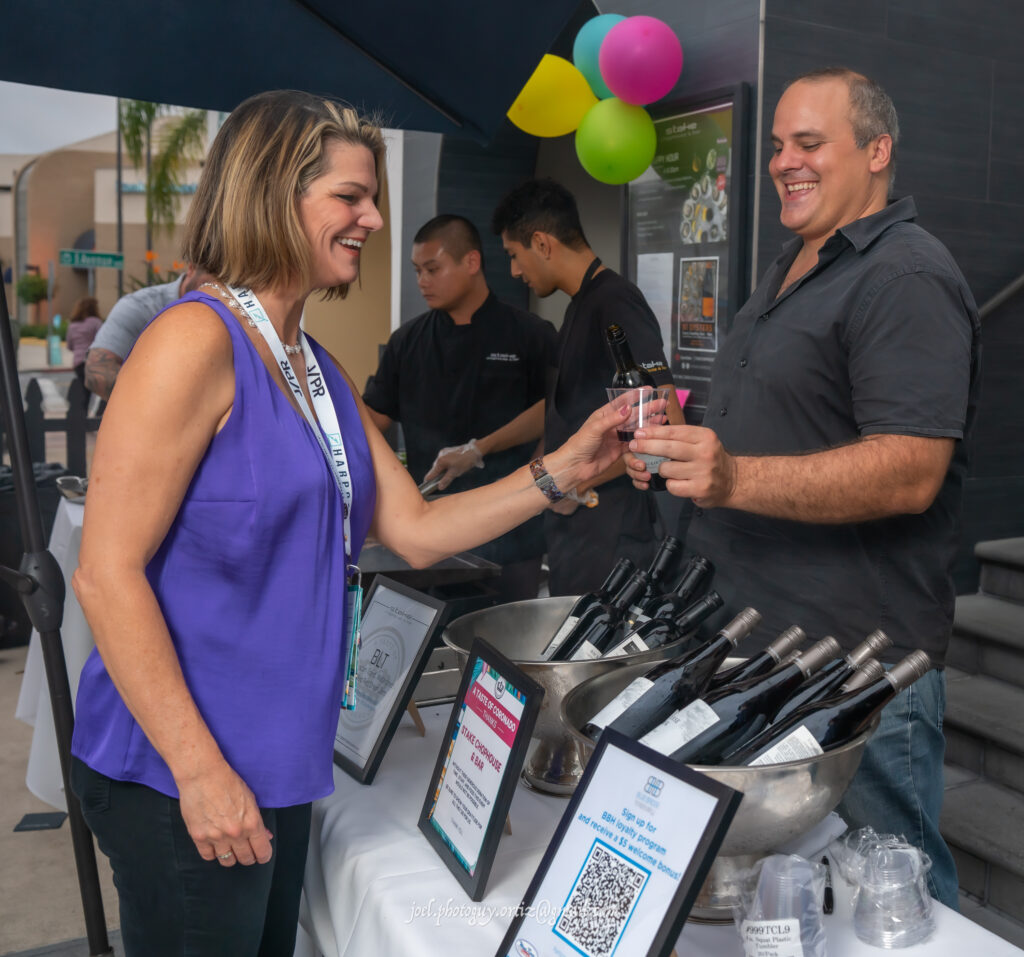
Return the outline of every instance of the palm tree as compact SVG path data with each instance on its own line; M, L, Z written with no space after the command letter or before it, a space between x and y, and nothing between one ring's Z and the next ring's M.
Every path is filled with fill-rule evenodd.
M160 127L158 134L157 153L153 153L154 126L158 118L171 113L172 107L143 101L121 99L120 124L125 148L136 169L145 164L146 227L146 249L152 250L154 229L173 229L180 196L179 190L185 170L201 160L205 152L207 119L205 110L188 110L168 118ZM155 280L152 263L147 259L147 283Z

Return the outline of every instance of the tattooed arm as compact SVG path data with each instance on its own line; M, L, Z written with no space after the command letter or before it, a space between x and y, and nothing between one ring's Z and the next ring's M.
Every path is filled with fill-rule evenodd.
M114 384L121 367L123 360L113 352L102 348L91 348L87 354L85 372L85 387L105 400L109 400Z

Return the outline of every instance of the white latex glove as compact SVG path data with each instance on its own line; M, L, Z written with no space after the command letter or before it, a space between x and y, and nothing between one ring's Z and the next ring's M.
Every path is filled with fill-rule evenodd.
M475 439L471 439L466 444L455 447L442 448L438 453L432 466L424 478L424 483L437 476L441 476L437 487L439 491L446 489L453 481L473 467L484 468L483 456L477 447Z

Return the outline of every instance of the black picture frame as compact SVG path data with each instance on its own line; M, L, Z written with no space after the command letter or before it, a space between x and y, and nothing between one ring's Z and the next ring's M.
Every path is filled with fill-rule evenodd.
M481 638L476 638L471 645L469 656L430 780L417 826L473 901L482 899L539 712L544 693L543 687ZM471 873L454 848L442 835L432 822L433 811L447 770L447 763L460 727L468 695L476 680L478 663L493 670L523 696L521 716L514 734L514 740L501 771L502 779L491 807L476 865Z
M659 775L670 776L714 799L715 805L706 822L692 854L652 941L643 952L647 957L669 957L713 862L743 796L741 793L663 755L620 733L606 729L600 737L577 788L571 797L550 843L497 952L497 957L520 952L512 950L527 915L532 912L535 900L570 828L577 822L577 810L601 771L602 759L614 747L648 766ZM640 951L619 948L616 943L616 953L628 957L636 957Z
M334 761L342 770L361 783L369 785L373 780L426 664L435 634L443 622L446 605L444 601L416 590L384 575L376 575L364 599L357 687L356 710L341 709L335 738ZM409 607L422 608L422 620L411 621L406 629L376 627L374 610L390 595L400 596L405 607L401 614L408 615ZM397 694L389 701L383 715L379 710L380 698L369 706L370 714L366 714L367 701L372 701L380 686L371 669L384 669L387 661L379 662L380 655L403 654L387 689L398 687ZM354 747L346 748L342 735L344 728L351 733L363 733L364 729L356 727L359 722L372 725L377 729L372 745L362 754Z
M749 199L752 183L750 151L750 84L741 83L693 96L648 106L659 139L653 170L627 185L623 219L623 266L625 274L641 288L657 313L664 314L664 294L670 297L669 335L664 350L678 387L692 391L684 411L688 424L701 424L706 408L707 388L718 339L730 330L733 318L749 294ZM713 188L717 175L711 170L711 153L698 130L690 134L680 132L688 123L717 122L710 119L727 109L732 112L729 127L729 163L723 191ZM706 342L696 343L683 334L684 290L692 285L703 262L709 268L701 277L711 288L713 308L709 322L689 323ZM641 273L639 257L654 254L672 255L671 274L667 283L650 281ZM724 216L725 239L711 240L710 231L702 242L681 235L688 224L697 227L698 213L713 214L708 229L715 228L714 218ZM691 134L701 147L684 156L678 148L679 138ZM715 196L725 203L706 201L698 183L709 183ZM691 224L686 213L687 206L696 211ZM684 269L693 269L693 276L683 280ZM697 193L693 202L688 203L690 189ZM697 295L706 297L707 289Z

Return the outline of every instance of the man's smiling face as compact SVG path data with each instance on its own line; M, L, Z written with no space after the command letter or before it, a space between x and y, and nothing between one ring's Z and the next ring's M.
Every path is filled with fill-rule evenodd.
M772 131L773 155L768 168L781 200L781 223L808 242L819 244L839 228L876 211L885 205L884 182L876 175L884 165L879 166L875 148L877 139L858 149L850 116L849 90L845 81L839 78L797 81L785 91L776 109Z

